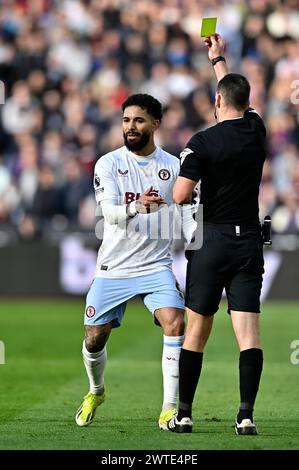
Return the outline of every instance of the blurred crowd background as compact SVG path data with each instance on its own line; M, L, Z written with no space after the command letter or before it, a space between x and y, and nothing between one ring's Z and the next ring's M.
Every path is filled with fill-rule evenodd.
M89 232L94 230L95 206L92 179L95 162L101 155L123 144L120 105L130 93L149 92L162 102L164 109L163 124L156 137L156 142L166 150L178 156L193 133L214 124L214 100L216 80L200 35L202 17L218 16L217 31L224 36L227 45L226 56L230 70L244 74L251 83L251 104L264 117L268 132L268 159L265 165L260 197L261 218L268 213L272 216L274 232L299 235L299 0L21 0L0 0L0 80L4 85L5 99L0 106L0 245L13 241L30 241L76 231Z

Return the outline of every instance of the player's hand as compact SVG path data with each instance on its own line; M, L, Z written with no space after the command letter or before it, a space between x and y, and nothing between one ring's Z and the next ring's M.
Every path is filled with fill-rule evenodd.
M223 38L218 34L216 32L216 34L206 38L204 40L205 45L208 47L208 56L211 61L213 59L224 54L225 46L225 42Z
M165 203L164 199L155 192L154 191L152 186L150 186L140 197L136 202L136 209L138 213L146 214L147 213L154 212L158 210L160 205Z

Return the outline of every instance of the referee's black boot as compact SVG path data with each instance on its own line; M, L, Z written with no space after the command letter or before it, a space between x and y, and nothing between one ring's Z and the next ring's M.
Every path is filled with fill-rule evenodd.
M187 417L183 417L180 421L178 421L176 416L175 416L170 420L168 421L167 426L170 431L178 433L192 433L193 422L192 422L191 418Z

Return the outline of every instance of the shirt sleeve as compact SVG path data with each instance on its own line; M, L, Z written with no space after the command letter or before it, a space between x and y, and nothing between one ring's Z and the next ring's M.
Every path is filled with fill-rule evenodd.
M118 224L120 224L125 221L129 218L127 211L126 205L118 205L111 203L107 200L102 200L101 205L102 213L106 222L111 225Z
M95 166L94 175L94 181L95 199L98 204L105 200L109 200L111 203L118 204L122 204L125 202L121 199L121 195L115 178L113 174L113 163L108 159L104 158L100 158L97 162Z
M197 211L199 206L199 198L197 194L193 204L184 204L182 205L174 204L174 231L173 231L175 239L181 239L181 235L183 236L183 240L189 244L191 241L195 230L197 226L197 222L195 220L194 215Z
M200 135L196 135L191 138L186 147L180 154L181 166L179 176L181 176L197 182L201 179L203 171L204 159L204 148L201 136Z
M128 219L128 215L126 205L121 195L113 173L113 163L107 158L103 159L99 159L95 166L94 177L94 182L95 196L97 204L101 204L101 208L105 221L111 224L119 224Z
M265 136L266 136L266 129L262 118L261 117L254 108L248 107L244 114L244 119L253 120L255 121Z

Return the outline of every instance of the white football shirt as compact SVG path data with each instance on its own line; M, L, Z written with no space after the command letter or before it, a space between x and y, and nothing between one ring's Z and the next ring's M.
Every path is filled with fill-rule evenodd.
M133 277L148 274L165 269L171 269L172 262L170 247L173 236L173 212L175 208L172 197L172 189L180 169L180 160L174 156L157 147L151 155L146 157L138 157L124 146L101 157L97 162L95 168L94 181L96 200L98 204L108 202L114 205L122 206L125 212L125 205L138 199L149 187L153 187L152 194L162 196L167 205L161 206L156 212L148 214L138 214L134 217L115 223L109 223L105 219L103 240L98 253L96 272L96 277L122 278Z

